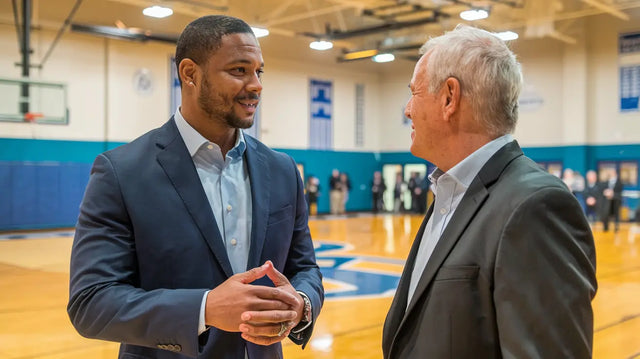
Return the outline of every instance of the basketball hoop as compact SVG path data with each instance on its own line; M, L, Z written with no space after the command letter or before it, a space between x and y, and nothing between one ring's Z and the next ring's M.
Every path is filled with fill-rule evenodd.
M41 113L32 112L28 112L24 114L24 121L29 123L33 123L37 120L36 119L44 117L45 116Z

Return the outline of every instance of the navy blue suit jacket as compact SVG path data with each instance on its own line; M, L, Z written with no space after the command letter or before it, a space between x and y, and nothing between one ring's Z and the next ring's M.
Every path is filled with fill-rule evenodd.
M191 158L172 118L160 128L153 130L130 143L99 155L95 160L80 211L71 257L70 296L68 311L72 322L82 336L121 342L120 358L182 358L186 357L244 359L245 348L251 358L282 358L281 345L260 346L245 342L239 334L211 328L198 337L197 332L201 304L205 291L217 286L233 275L232 269L212 211ZM288 277L294 288L307 294L312 303L314 320L319 313L324 297L320 272L316 262L307 222L307 212L303 187L295 162L287 155L276 152L249 136L245 135L247 146L245 157L250 178L253 212L248 269L259 266L270 259L277 269ZM313 330L310 326L298 344L306 344ZM266 277L257 284L272 285Z

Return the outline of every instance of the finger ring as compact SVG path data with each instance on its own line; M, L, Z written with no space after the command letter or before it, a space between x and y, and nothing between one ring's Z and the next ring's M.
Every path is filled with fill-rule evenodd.
M278 333L278 336L282 336L287 330L288 329L287 326L286 322L281 322L280 325L281 325L280 330Z

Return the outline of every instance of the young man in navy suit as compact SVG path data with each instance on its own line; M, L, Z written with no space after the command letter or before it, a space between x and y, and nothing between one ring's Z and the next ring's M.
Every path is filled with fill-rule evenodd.
M262 89L260 77L263 71L261 49L250 27L241 20L226 16L204 16L188 25L178 40L176 58L182 93L182 104L167 123L128 144L99 155L95 162L82 204L72 251L68 312L74 325L81 334L88 337L121 342L120 358L218 358L231 359L282 358L281 341L288 336L294 343L306 345L323 302L323 289L308 226L304 189L295 162L289 156L273 151L240 130L251 126Z

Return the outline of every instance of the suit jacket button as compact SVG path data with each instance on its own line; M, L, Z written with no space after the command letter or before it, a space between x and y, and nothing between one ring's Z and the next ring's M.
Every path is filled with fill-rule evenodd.
M177 344L175 345L174 346L176 352L180 352L182 348L181 349L181 345Z
M159 344L156 346L160 349L166 349L166 345L160 344Z

